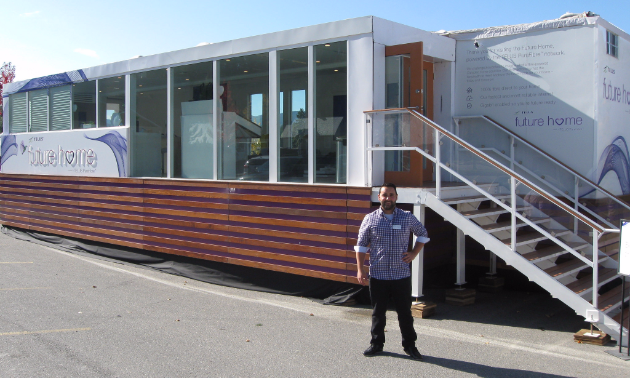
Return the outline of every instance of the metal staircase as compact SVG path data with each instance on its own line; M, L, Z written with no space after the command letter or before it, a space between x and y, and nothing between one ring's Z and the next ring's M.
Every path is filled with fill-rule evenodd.
M623 328L620 335L621 283L617 273L619 265L614 258L618 251L610 249L618 239L617 221L623 218L630 219L630 207L603 189L486 117L455 117L455 133L443 128L412 109L391 109L366 112L366 166L368 186L380 185L386 162L402 158L402 154L419 153L434 164L434 187L418 189L417 202L431 209L500 258L566 304L602 331L619 341L629 331ZM447 185L463 187L468 194L452 198L442 187ZM626 301L630 296L630 282L625 287Z

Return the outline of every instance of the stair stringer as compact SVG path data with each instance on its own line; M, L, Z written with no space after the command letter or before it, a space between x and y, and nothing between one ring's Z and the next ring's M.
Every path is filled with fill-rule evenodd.
M439 199L433 194L424 190L421 196L421 202L430 208L459 229L466 235L468 235L502 259L507 265L511 265L525 275L529 280L534 282L547 291L555 298L560 300L574 310L577 314L586 318L587 310L597 310L594 306L556 280L528 261L518 253L513 251L507 246L473 222L467 219L453 208ZM593 324L616 340L619 340L619 324L606 314L598 311L600 321Z

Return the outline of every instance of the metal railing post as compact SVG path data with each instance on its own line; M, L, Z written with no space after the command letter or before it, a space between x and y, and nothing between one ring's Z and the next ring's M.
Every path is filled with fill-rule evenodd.
M598 302L598 259L599 261L598 252L598 246L599 232L593 228L593 281L592 304L595 309L599 311Z
M579 213L579 177L575 176L574 195L574 210ZM576 234L577 236L578 230L578 219L574 217L574 234Z
M510 136L510 169L513 170L514 170L515 155L515 141L513 136Z
M441 150L439 142L440 142L440 132L437 130L435 130L435 154L436 162L435 166L436 172L435 171L436 183L436 197L440 200L441 182L441 155L440 157Z
M516 230L517 232L516 223L516 180L512 175L510 178L511 202L511 248L513 252L516 252Z

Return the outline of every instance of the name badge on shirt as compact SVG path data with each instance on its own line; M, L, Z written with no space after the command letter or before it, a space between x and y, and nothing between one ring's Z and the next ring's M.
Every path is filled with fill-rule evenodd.
M391 227L395 230L397 230L401 229L401 225L393 225L393 227Z

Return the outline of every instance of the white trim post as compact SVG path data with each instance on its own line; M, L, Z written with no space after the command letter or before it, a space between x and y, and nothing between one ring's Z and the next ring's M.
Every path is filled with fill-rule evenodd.
M458 227L456 237L456 280L455 285L462 286L466 284L465 273L465 235L463 231ZM460 214L462 210L462 205L457 203L457 210Z
M315 180L315 116L315 101L314 101L316 93L315 82L315 59L314 46L309 44L308 49L308 105L308 184L313 184Z
M278 122L279 108L278 104L279 74L279 66L277 56L277 50L269 51L269 80L268 123L269 139L268 143L269 157L269 182L273 183L278 182L279 163Z
M212 179L217 180L218 178L218 168L219 146L220 142L218 137L219 135L218 131L221 120L218 115L219 111L219 105L220 101L219 90L220 85L219 78L219 64L216 59L213 63L213 113L212 120L213 126L212 130L213 134L213 143L212 148L213 162L212 160L213 168Z
M173 120L174 114L174 93L173 89L174 71L170 66L167 70L167 133L166 131L167 141L166 145L167 149L166 168L166 178L173 178L174 166L173 168L174 160L174 124Z
M423 291L424 253L424 246L416 257L412 262L412 269L411 273L412 283L412 297L417 298L424 296ZM414 214L424 225L425 217L425 205L419 203L419 200L418 203L414 204ZM417 238L414 234L413 239L413 246L416 242Z

